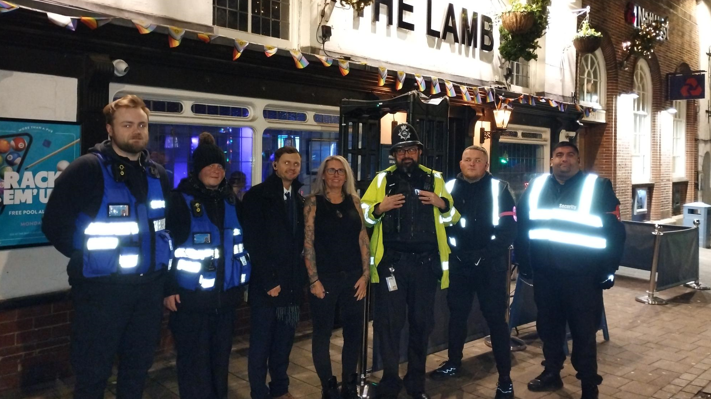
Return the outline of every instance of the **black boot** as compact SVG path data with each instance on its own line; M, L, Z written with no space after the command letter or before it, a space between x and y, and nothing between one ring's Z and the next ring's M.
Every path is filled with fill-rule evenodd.
M563 383L558 371L554 371L544 370L543 373L528 383L528 389L535 392L546 391L554 391L559 389L563 387Z
M582 395L581 399L598 399L599 392L598 387L597 385L593 384L582 384Z
M358 374L355 373L350 375L347 382L343 381L341 388L341 399L358 399L359 397L357 388L358 386Z
M336 377L332 376L328 381L326 386L322 386L322 399L341 399L338 391L338 385Z
M500 377L497 386L495 397L495 399L514 399L514 393L512 381L509 377Z

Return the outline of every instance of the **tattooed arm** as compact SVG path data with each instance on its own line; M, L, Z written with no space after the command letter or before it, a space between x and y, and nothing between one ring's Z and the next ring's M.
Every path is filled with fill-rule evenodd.
M316 204L316 197L312 195L305 198L304 211L304 222L305 226L304 247L304 259L307 270L310 286L311 293L321 299L325 297L325 291L321 283L318 278L314 245L314 234L315 228L314 224L315 220Z
M362 264L362 275L356 284L354 288L356 288L356 297L359 301L365 296L368 282L370 278L370 245L363 213L360 202L360 199L354 195L353 198L354 204L360 215L362 224L359 236L359 244L361 252Z

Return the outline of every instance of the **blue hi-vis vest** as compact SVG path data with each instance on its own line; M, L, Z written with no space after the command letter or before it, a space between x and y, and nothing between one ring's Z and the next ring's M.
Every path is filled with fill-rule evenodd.
M209 220L207 213L204 209L196 211L201 215L196 217L192 207L201 208L202 204L194 202L194 197L184 193L183 197L191 210L191 218L190 235L185 244L175 249L176 267L176 278L180 287L194 291L199 289L208 291L214 289L216 280L219 258L225 255L224 286L224 291L248 283L251 275L251 265L244 247L242 229L235 212L235 206L225 201L223 240L217 226Z
M112 172L112 163L99 154L95 154L100 161L104 184L103 197L98 213L93 219L84 213L80 214L75 224L74 247L83 251L83 276L89 278L130 274L143 274L149 271L152 264L155 264L155 271L169 269L172 259L172 241L165 227L165 203L160 178L146 173L148 184L148 195L145 203L137 201L124 182L117 182ZM124 165L118 164L119 173L123 173Z
M539 208L539 201L542 191L549 178L549 174L545 174L536 178L532 183L529 207L529 217L531 221L536 221L535 228L529 229L529 239L534 240L544 240L563 244L600 250L606 248L607 242L602 230L603 225L600 217L590 213L596 180L598 176L594 174L588 174L585 178L581 192L579 203L572 209L556 208Z

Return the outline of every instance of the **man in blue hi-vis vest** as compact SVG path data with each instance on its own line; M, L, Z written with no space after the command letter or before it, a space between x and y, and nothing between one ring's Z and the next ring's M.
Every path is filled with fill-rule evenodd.
M71 345L71 363L76 377L75 398L99 398L103 396L115 359L119 357L117 389L117 398L140 398L159 338L165 273L170 268L172 257L172 243L165 227L166 200L171 187L162 166L150 161L147 150L149 110L139 97L128 95L109 104L103 109L109 138L70 164L58 178L45 210L42 227L47 238L61 253L70 258L67 268L74 306Z
M596 333L600 325L603 309L603 289L611 289L622 254L625 238L625 230L619 219L619 203L609 180L580 170L580 160L578 148L570 142L560 142L553 148L551 162L552 174L544 174L531 181L518 206L518 233L515 248L522 278L533 279L535 300L538 310L536 328L543 343L544 371L527 385L530 391L550 391L560 389L563 385L560 374L565 359L564 348L567 323L573 340L572 363L582 384L582 399L596 399L602 378L597 372L596 345Z

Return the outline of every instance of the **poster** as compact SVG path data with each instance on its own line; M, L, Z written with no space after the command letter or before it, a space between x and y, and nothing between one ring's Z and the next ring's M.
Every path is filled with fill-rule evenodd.
M53 189L55 180L64 169L76 158L80 155L80 126L71 124L8 120L0 120L0 248L38 244L42 244L48 242L41 230L42 218L47 201Z

